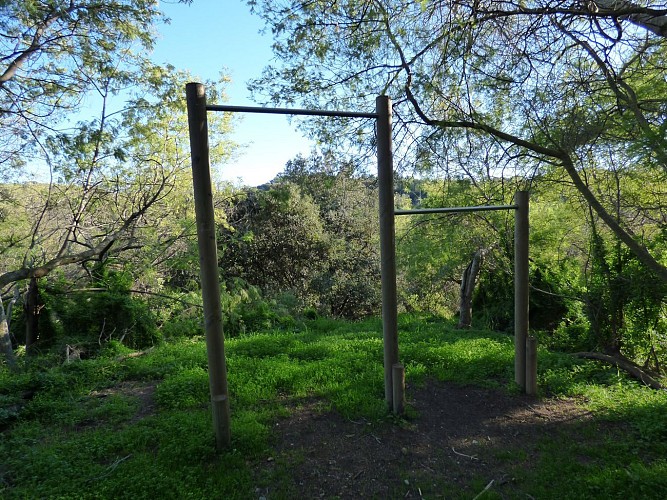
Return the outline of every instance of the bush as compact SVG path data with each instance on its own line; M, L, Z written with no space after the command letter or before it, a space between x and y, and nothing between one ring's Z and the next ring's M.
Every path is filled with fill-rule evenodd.
M513 327L514 291L513 276L501 268L493 271L481 271L479 279L479 284L473 299L473 311L479 311L481 314L473 313L473 320L478 325L478 320L483 325L495 331L511 331Z
M90 340L96 340L102 343L114 340L134 348L143 348L159 342L161 337L156 327L155 317L145 301L132 297L129 292L112 291L81 295L79 300L73 300L58 314L70 335L81 335Z
M540 336L540 343L551 349L558 351L571 352L588 351L594 349L594 342L590 333L590 328L586 318L578 318L572 321L567 319L563 320L553 332L543 332Z
M89 351L101 345L113 340L133 348L143 348L160 342L161 335L156 326L156 317L146 300L131 293L132 280L128 272L103 270L99 272L93 287L105 289L101 291L83 291L71 292L58 283L47 283L41 293L45 306L40 317L40 338L60 339L59 345L63 342L82 344L90 347Z
M223 317L223 327L226 335L232 336L249 332L275 328L287 328L294 325L295 321L289 310L289 305L294 306L296 300L292 294L281 294L278 298L283 300L269 299L264 297L258 287L249 284L240 279L236 279L222 285L221 298Z

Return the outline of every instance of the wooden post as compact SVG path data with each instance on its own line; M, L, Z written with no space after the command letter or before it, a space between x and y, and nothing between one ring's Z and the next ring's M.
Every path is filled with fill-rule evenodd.
M526 394L533 395L537 394L537 339L532 336L526 337L526 374L525 378L526 388Z
M515 306L514 311L515 333L515 381L522 389L526 390L526 340L528 332L529 294L529 199L527 191L518 191L515 196L515 203L517 207L515 213L515 274L514 278L515 292Z
M392 370L393 394L393 413L397 415L403 415L405 408L405 370L402 364L398 363L393 365Z
M194 196L200 263L200 274L203 302L209 374L209 381L214 429L218 451L229 447L231 443L229 404L220 293L212 187L209 159L209 145L205 90L203 84L189 82L186 86L186 94L192 163Z
M393 409L393 391L392 374L393 366L398 363L398 343L395 242L394 200L393 176L392 139L392 109L391 100L386 96L378 96L376 100L377 124L377 143L380 235L382 299L382 311L384 354L384 365L385 399L389 410Z

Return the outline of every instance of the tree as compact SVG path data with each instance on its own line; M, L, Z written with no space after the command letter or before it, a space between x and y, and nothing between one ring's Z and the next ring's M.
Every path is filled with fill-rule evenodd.
M26 301L28 308L26 341L29 346L37 339L39 280L57 269L69 267L69 279L90 279L96 265L123 252L129 256L143 253L138 262L147 267L150 248L171 246L184 232L178 223L185 220L164 218L174 205L172 196L191 186L189 149L183 87L190 77L169 67L158 67L146 63L136 75L137 86L122 109L113 111L107 94L102 95L100 118L81 124L76 132L55 134L47 140L52 152L48 160L56 178L50 185L35 185L30 197L31 186L14 186L15 200L10 207L16 212L22 204L25 221L7 228L2 237L13 244L0 271L0 289L20 280L30 280ZM229 116L212 120L212 159L219 162L233 147L222 137L229 124Z
M152 256L163 261L174 252L163 250L189 234L190 219L168 220L157 210L168 211L174 194L189 186L189 154L182 85L191 78L170 68L153 65L143 56L153 45L156 24L165 20L154 0L120 0L103 3L95 0L33 0L0 3L0 150L0 161L6 179L21 179L21 171L11 167L37 164L51 175L49 184L7 185L0 200L5 221L0 237L3 264L0 268L0 295L17 281L30 280L25 300L28 330L25 335L29 344L37 338L36 317L41 308L38 298L41 280L58 268L70 281L91 279L96 265L122 253L148 267L148 249L162 248ZM222 116L212 119L213 160L219 160L232 149L222 138L230 119ZM100 110L97 118L73 123L85 97ZM136 254L144 249L144 255L137 259ZM214 83L214 93L222 88Z
M470 328L472 321L473 302L478 292L480 280L489 274L494 282L500 281L511 265L512 217L508 212L486 212L413 216L399 219L397 226L397 249L399 274L405 284L405 300L410 307L427 310L449 316L455 313L459 315L458 328ZM420 187L424 197L418 207L423 208L470 206L489 204L501 205L510 203L516 187L512 182L503 183L496 180L480 180L474 183L465 177L423 181ZM490 316L490 308L488 304L486 317Z
M3 3L0 7L0 53L5 66L0 77L0 118L2 130L21 140L0 142L0 161L14 166L37 162L51 175L49 184L8 185L1 200L6 221L0 238L4 260L0 270L0 291L23 279L30 282L25 299L28 348L38 336L36 319L42 307L39 301L40 280L57 269L66 269L70 280L91 278L94 265L122 252L131 255L150 246L167 246L189 232L175 229L156 209L165 209L172 194L189 186L190 161L183 88L190 75L150 63L140 50L151 48L155 33L154 26L162 17L154 1L142 0L102 2L86 1L40 1ZM212 158L217 162L232 150L229 142L222 138L229 125L229 116L216 116L212 122ZM72 125L73 116L85 96L99 109L98 117ZM210 85L216 97L221 90L220 82Z
M17 369L16 359L13 350L11 340L9 333L9 324L8 317L11 317L11 309L6 313L2 302L0 299L0 347L1 353L5 360L10 370L16 371Z
M236 204L228 216L228 226L222 229L219 243L221 247L220 266L225 279L241 278L253 285L258 286L265 294L275 294L283 292L292 292L304 302L308 301L309 285L325 259L327 250L317 208L309 196L302 196L294 186L286 183L264 191L253 191L243 200Z
M240 278L244 283L260 288L266 298L284 298L289 294L298 299L299 305L324 314L355 319L378 312L380 304L377 189L374 179L354 174L352 165L328 155L314 155L307 158L300 156L288 162L284 171L268 184L247 192L247 196L234 204L227 216L228 225L222 229L219 240L221 247L221 271L230 288L235 286L234 280Z
M311 288L318 298L320 310L328 314L340 317L357 318L377 313L381 304L379 274L379 243L378 200L376 179L356 172L355 164L337 159L332 154L312 155L308 158L298 157L287 163L285 170L278 178L279 182L288 181L297 185L302 193L312 198L319 209L319 216L322 222L328 251L326 261L319 274L311 284Z
M665 4L651 1L646 8L633 3L591 2L581 5L560 1L506 2L345 0L338 3L256 0L248 3L265 19L276 39L274 49L281 66L268 67L254 89L274 102L299 102L308 107L369 108L372 96L385 93L393 97L397 128L397 157L412 164L422 164L420 155L427 155L448 170L457 170L480 141L495 165L494 175L501 175L506 169L529 176L562 168L585 202L626 247L661 281L667 281L667 269L660 254L648 250L649 242L633 232L625 217L615 218L611 207L590 190L585 180L585 169L602 168L625 159L664 179L667 170L665 114L667 107L665 71ZM653 213L665 210L661 205Z
M37 154L44 145L44 140L61 122L79 109L85 95L90 91L99 91L100 77L115 72L117 77L110 91L117 92L129 81L118 78L118 63L135 53L151 49L155 36L155 26L164 19L159 10L159 4L153 0L21 0L0 2L0 162L6 175L11 171L8 166L15 167L29 163L29 154Z

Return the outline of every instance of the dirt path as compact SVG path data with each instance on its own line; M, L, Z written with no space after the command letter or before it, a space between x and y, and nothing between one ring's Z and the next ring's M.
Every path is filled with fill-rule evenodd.
M335 413L323 414L317 410L317 402L304 405L276 425L276 433L280 436L275 452L263 469L266 473L290 463L288 477L282 479L282 485L257 489L258 498L281 498L289 491L301 498L441 498L462 489L472 498L490 484L495 490L499 487L510 494L514 491L512 471L519 462L529 468L539 454L537 442L546 436L563 437L562 432L572 432L573 425L590 419L591 415L569 400L540 400L531 397L510 395L503 391L460 386L439 382L429 382L425 387L410 390L410 403L417 415L410 420L396 425L373 426L364 421L351 421Z

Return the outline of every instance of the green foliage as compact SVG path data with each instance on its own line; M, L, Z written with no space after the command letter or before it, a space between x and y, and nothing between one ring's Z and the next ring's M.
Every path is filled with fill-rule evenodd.
M502 269L496 269L483 272L480 277L478 290L475 296L473 306L479 313L479 323L495 331L509 331L513 330L514 298L514 275ZM554 332L565 319L570 311L563 296L559 292L564 289L559 281L559 274L552 268L543 270L533 266L530 270L529 279L531 289L529 305L529 323L531 329L538 331Z
M189 154L184 86L193 76L168 65L154 65L144 55L155 39L154 23L163 20L156 2L140 0L110 2L102 8L96 3L84 0L71 2L27 2L33 8L25 9L25 1L0 10L0 50L7 65L0 91L2 133L14 135L11 141L1 140L0 163L19 153L6 150L13 141L36 164L51 170L50 184L25 183L1 190L0 214L13 213L12 223L0 227L0 291L5 299L8 285L19 288L32 276L41 276L43 307L39 318L41 334L35 349L44 349L50 344L63 351L67 343L83 344L88 354L111 337L137 348L159 342L165 307L149 298L154 294L169 295L173 290L162 293L166 283L190 292L198 274L194 248L194 214L191 205L191 174L186 159ZM216 163L228 158L234 146L225 136L232 122L228 114L210 118L211 160ZM91 90L97 111L74 124L72 117ZM223 99L224 76L218 82L205 82L210 99ZM110 281L95 267L110 264L116 274ZM11 331L20 343L24 322L19 319ZM101 288L100 293L80 293L80 289ZM185 326L167 333L180 335ZM228 190L221 185L220 194Z
M22 399L17 395L8 395L0 394L0 429L3 429L9 425L19 416L21 407L20 404Z
M279 182L289 182L298 186L300 191L313 199L317 206L322 223L327 247L326 261L319 273L311 283L311 289L316 298L313 304L324 314L354 319L376 313L380 305L379 272L379 232L377 190L373 179L357 172L353 163L340 160L330 154L308 158L298 157L287 163L285 170L278 178Z
M274 328L288 328L294 325L295 321L293 315L301 302L290 294L281 294L275 299L264 298L258 287L249 284L240 279L235 279L222 284L221 301L223 316L223 326L226 335L234 336L243 333Z
M317 272L319 264L327 254L322 232L322 225L318 217L317 208L309 198L301 196L293 186L285 185L266 191L257 191L248 195L246 199L235 206L228 219L230 226L223 229L219 243L221 248L220 263L225 279L242 278L265 292L292 291L303 299L307 296L308 283Z
M161 335L166 339L175 339L185 337L189 337L200 336L204 334L204 328L201 316L201 309L197 309L193 311L185 309L182 314L176 313L166 321L162 325L160 329Z
M20 156L43 146L44 136L55 129L59 120L80 106L83 94L91 90L101 91L100 81L115 78L114 92L126 86L129 80L128 68L136 58L131 48L135 44L145 49L152 47L154 34L154 24L161 19L156 3L147 0L109 1L103 6L94 1L81 0L72 2L52 1L6 2L0 6L0 53L3 64L3 80L0 86L0 106L4 111L1 116L2 144L0 151L0 164L20 165ZM8 143L4 134L13 134L13 143ZM16 153L18 162L11 159Z
M590 326L580 308L578 315L576 313L572 319L563 319L553 332L541 332L540 341L550 348L557 350L562 350L568 352L575 352L588 351L592 350L594 346L590 333Z
M81 338L86 344L103 343L114 340L134 348L143 348L160 342L161 336L156 327L156 319L148 302L139 297L132 295L130 288L133 283L132 277L126 272L112 270L105 266L100 271L94 283L102 287L104 291L94 292L81 292L68 296L57 296L50 300L53 313L58 319L65 336L72 338Z
M665 174L666 170L664 53L667 37L643 20L600 16L578 12L572 16L551 10L548 2L536 1L529 14L508 4L490 9L473 2L460 3L349 0L331 5L319 0L307 4L258 0L249 2L273 35L275 60L250 86L261 100L313 108L371 109L370 95L390 95L393 99L395 162L399 171L434 177L443 189L427 185L428 197L415 197L426 207L436 196L452 205L510 202L513 190L528 187L536 202L531 211L532 274L544 291L532 290L532 324L536 329L561 332L552 341L623 352L638 359L662 348L665 316ZM493 327L508 328L510 309L504 290L511 272L511 227L506 221L480 216L475 220L451 217L447 224L432 216L399 228L398 250L401 264L402 300L407 308L449 314L455 312L456 281L476 250L500 242L482 280L480 300ZM346 151L352 145L367 151L375 148L372 129L353 121L314 121L306 129L331 150ZM563 338L571 324L577 339ZM582 338L582 328L589 327L588 338Z
M376 312L380 303L377 211L376 194L363 178L353 177L344 165L341 171L331 171L330 158L313 157L308 159L300 157L288 163L285 171L274 182L258 191L250 191L247 196L232 207L219 239L221 268L230 293L226 298L232 331L241 329L235 316L252 316L247 307L255 309L257 325L268 326L260 319L272 320L270 309L274 309L291 296L289 312L292 316L296 309L307 307L324 314L349 318L360 318ZM276 304L263 305L252 288L244 287L240 295L235 293L233 280L238 278L259 289L264 297L272 297Z
M461 275L478 249L491 250L483 267L495 266L496 258L500 256L497 244L503 230L498 218L466 214L458 215L442 215L401 217L397 221L397 257L401 288L401 299L409 310L427 311L449 317L458 311ZM408 184L403 179L396 182L410 199L410 203L421 201L413 208L433 208L482 204L475 199L476 194L471 183L458 179L439 181L433 180L414 185L408 191L400 184Z
M168 409L186 409L190 407L200 407L207 401L209 388L208 381L208 374L206 370L200 367L183 369L172 375L165 377L164 381L158 385L155 395L156 402L163 408Z
M478 290L474 297L473 305L473 309L480 312L482 324L486 324L488 328L497 331L511 331L513 327L513 316L514 290L513 275L506 270L498 270L494 271L481 273Z
M530 239L530 326L544 344L554 349L567 351L610 350L620 347L623 354L655 369L664 365L665 297L662 283L625 248L579 203L574 192L563 184L554 189L552 177L537 178L531 192ZM501 331L512 330L514 296L511 236L511 218L478 218L467 215L417 218L410 221L398 220L399 289L409 310L426 310L446 315L455 313L459 303L459 278L475 248L491 248L484 261L473 299L473 324ZM480 204L474 197L480 192L502 194L503 184L496 181L477 183L450 180L439 184L423 184L422 206L460 206ZM613 181L627 174L620 172L597 172L593 182L597 189L608 190ZM637 193L624 190L614 195L637 197ZM657 254L661 251L659 245L652 249Z

